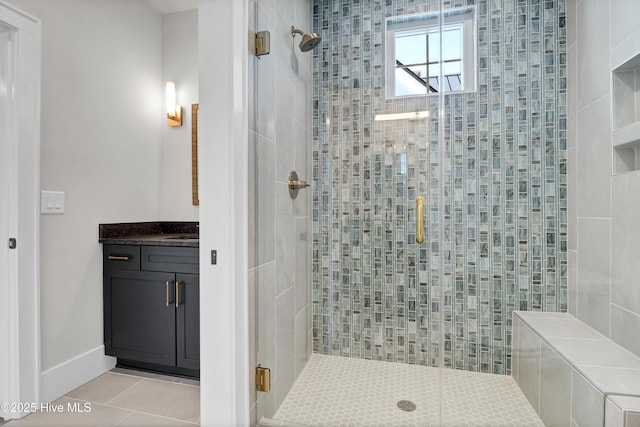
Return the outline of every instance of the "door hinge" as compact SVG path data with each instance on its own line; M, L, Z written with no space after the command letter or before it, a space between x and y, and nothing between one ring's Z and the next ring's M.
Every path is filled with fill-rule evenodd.
M17 245L17 241L16 238L9 238L9 249L16 249Z
M270 369L262 367L259 364L256 368L255 378L256 388L257 391L266 392L270 392Z
M259 56L268 55L270 52L270 33L267 31L258 31L255 36L255 55L259 57Z

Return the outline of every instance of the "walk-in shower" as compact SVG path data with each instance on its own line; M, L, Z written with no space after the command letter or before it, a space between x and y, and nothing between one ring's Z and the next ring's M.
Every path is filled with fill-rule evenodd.
M257 295L256 362L272 368L275 393L255 395L257 420L270 418L302 424L333 425L326 419L333 405L357 425L370 425L356 414L388 407L388 415L374 415L374 422L394 426L400 416L400 425L454 425L467 406L485 412L487 402L500 401L493 413L521 413L523 425L541 425L511 378L512 314L514 310L567 311L566 75L565 0L453 0L313 0L294 3L294 11L257 1L256 29L276 28L281 51L255 62L256 105L250 140L255 147L255 260L252 271ZM287 172L294 169L312 185L294 201L285 197ZM319 418L296 418L295 408L309 412L321 408ZM291 13L303 28L313 27L312 35L288 26ZM301 54L289 39L301 34L300 50L312 55Z

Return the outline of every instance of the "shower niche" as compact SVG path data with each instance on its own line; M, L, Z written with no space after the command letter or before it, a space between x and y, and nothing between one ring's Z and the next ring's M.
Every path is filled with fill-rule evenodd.
M613 99L613 129L614 173L618 174L640 170L640 53L620 65L612 71Z

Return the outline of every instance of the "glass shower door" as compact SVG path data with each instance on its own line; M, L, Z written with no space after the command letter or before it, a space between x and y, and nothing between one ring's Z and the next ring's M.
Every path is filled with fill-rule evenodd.
M257 1L258 30L271 30L272 54L256 61L254 135L258 234L255 266L259 328L274 324L259 334L268 363L293 364L293 374L274 379L276 393L257 397L275 412L303 367L321 363L346 365L333 377L326 370L310 383L308 404L325 416L344 406L343 419L365 412L378 424L389 414L419 418L420 425L455 425L470 406L479 408L474 421L488 425L509 421L510 406L483 410L493 400L496 387L511 380L511 317L514 309L557 311L566 309L566 187L563 169L566 135L561 126L566 117L564 63L563 1L509 0L440 1L420 0L318 0L295 2L292 10L277 2ZM302 342L301 326L277 308L306 301L313 355L307 359L275 359L291 341L277 339L293 327L294 349ZM307 173L297 172L312 185L304 194L311 205L305 215L284 193L285 158L293 156L296 169L304 155L309 163ZM319 46L304 54L290 32L291 24L322 36ZM279 241L288 236L285 224L294 224L295 258L284 256ZM287 149L287 132L294 136L297 128L308 144ZM293 286L282 286L292 258L296 272ZM310 272L311 279L301 288L297 268ZM300 232L307 218L309 228L305 247ZM294 305L294 320L299 318L303 305ZM306 246L308 271L300 264ZM422 197L423 215L418 213Z
M416 16L427 19L431 29L440 27L439 6L420 2L408 7L403 1L393 2L381 10L369 2L318 0L309 3L309 27L322 36L321 44L309 53L301 53L296 42L283 30L286 19L297 19L278 7L279 2L256 2L257 30L271 30L271 54L255 60L255 112L250 140L255 147L255 183L256 251L253 274L256 297L256 363L272 369L272 391L256 395L257 419L275 417L282 421L278 409L288 414L288 420L305 425L345 423L352 419L365 425L375 425L387 419L393 425L402 416L410 417L420 425L440 425L441 361L445 353L443 329L443 285L447 276L441 269L443 252L441 169L440 98L437 89L439 66L434 55L437 38L422 31L421 57L396 56L384 48L395 44L390 27L397 23L399 33L416 31L408 26ZM284 233L280 217L286 217L291 201L282 191L283 162L292 150L278 148L286 146L286 120L293 118L293 129L304 121L310 118L307 158L312 164L306 177L311 181L309 224L311 277L305 294L297 275L293 288L294 300L306 298L312 322L313 355L308 366L311 371L321 365L321 374L310 383L305 414L295 414L282 407L292 377L283 370L292 367L283 350L291 341L285 339L291 316L281 309L290 305L284 272L289 260L278 253ZM289 81L293 81L294 102L302 96L302 87L307 87L308 105L287 103ZM296 272L302 259L302 247L294 257ZM309 81L301 80L308 60ZM293 373L298 379L300 365L293 364ZM302 340L295 331L294 348ZM417 90L407 94L406 87ZM346 411L334 410L345 405Z
M344 422L354 419L358 425L388 423L392 425L400 420L415 420L418 425L438 425L440 421L440 359L443 354L440 323L441 313L439 230L433 227L439 214L438 160L439 124L438 95L429 91L430 80L427 73L427 38L408 26L416 14L430 13L430 24L438 26L438 4L432 11L426 2L388 2L383 6L370 2L325 1L314 2L314 21L323 36L322 49L314 60L314 100L313 191L313 349L315 354L339 356L348 361L349 370L362 373L351 382L366 382ZM389 29L392 24L420 43L421 56L397 57L388 48L396 46ZM422 229L418 229L418 198L423 198ZM424 240L418 244L417 236L424 232Z

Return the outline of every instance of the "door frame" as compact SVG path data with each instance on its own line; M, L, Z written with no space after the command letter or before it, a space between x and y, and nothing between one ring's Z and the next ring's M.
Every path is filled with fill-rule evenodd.
M8 116L5 122L10 129L5 136L9 142L6 146L12 158L8 162L8 203L0 203L0 208L6 219L6 230L2 230L0 245L9 245L5 238L14 237L18 240L16 249L8 251L7 287L3 291L7 298L0 302L0 312L4 313L0 328L0 395L2 402L40 404L40 354L39 263L40 235L39 199L40 187L40 122L41 22L4 1L0 0L0 22L14 29L10 34L13 40L12 47L13 94L6 97ZM7 419L21 418L29 412L16 405L11 412L0 408L0 417Z
M249 364L248 233L248 61L251 52L248 32L249 0L199 0L199 85L198 150L200 205L200 294L201 424L209 426L250 426L250 382L251 368Z

